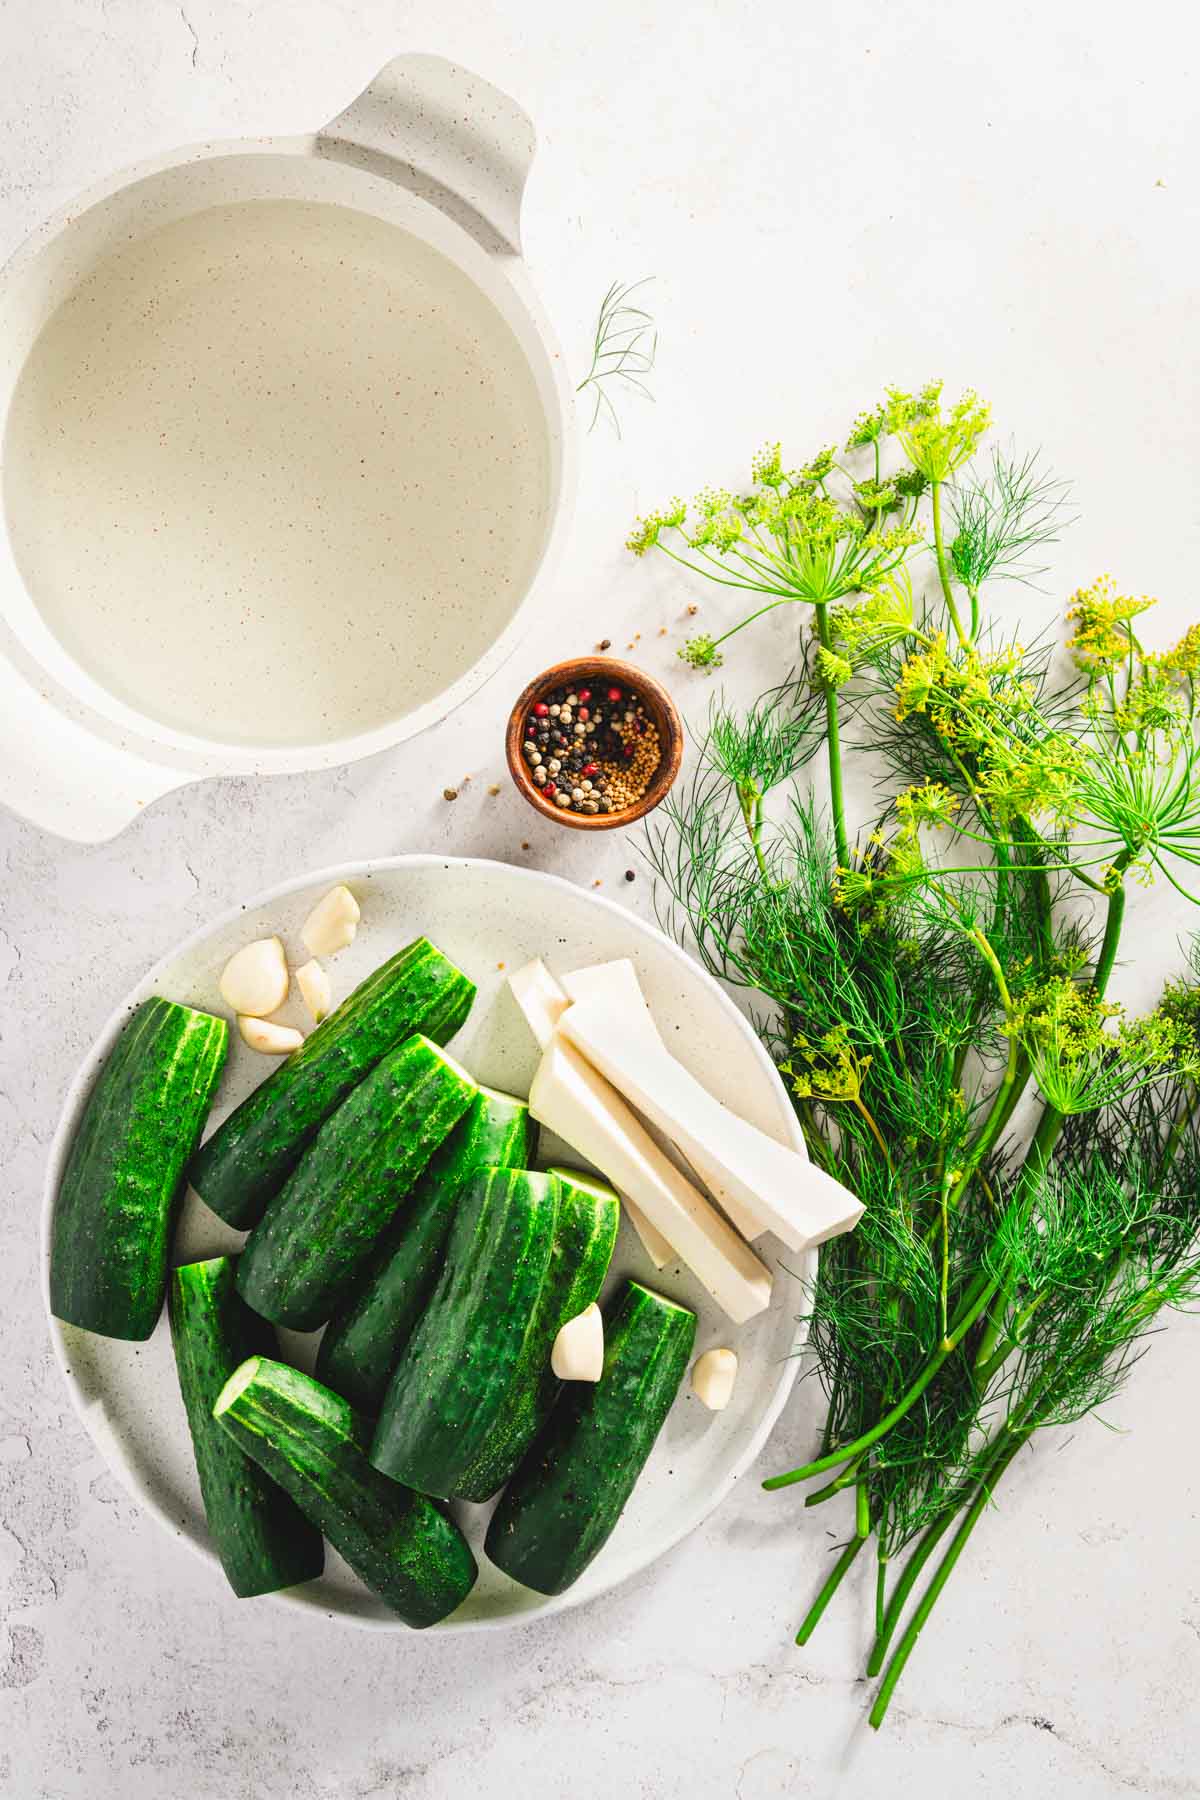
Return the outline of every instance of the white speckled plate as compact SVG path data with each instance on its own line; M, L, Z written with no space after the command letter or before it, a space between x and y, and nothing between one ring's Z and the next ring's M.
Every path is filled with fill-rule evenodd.
M44 1259L50 1214L67 1149L92 1080L132 1008L154 992L213 1011L223 1011L216 981L230 953L247 940L278 932L291 952L300 952L298 930L313 903L337 880L351 885L364 913L356 942L330 965L337 999L412 937L426 933L479 984L479 999L453 1047L477 1077L491 1085L525 1093L535 1065L535 1047L506 989L506 974L538 954L559 970L620 956L632 956L662 1032L694 1074L740 1113L782 1141L803 1145L782 1082L750 1027L716 983L665 937L611 902L548 875L481 860L412 856L329 869L280 886L181 945L145 976L115 1011L72 1084L52 1149L43 1212ZM736 1348L741 1363L734 1399L726 1412L713 1416L684 1387L616 1532L580 1581L565 1595L550 1601L518 1587L483 1560L475 1591L441 1631L503 1626L585 1602L650 1564L702 1521L754 1459L778 1416L796 1377L802 1267L789 1273L778 1266L779 1246L768 1237L759 1246L777 1272L774 1305L745 1327L734 1327L684 1269L672 1264L657 1275L630 1228L623 1225L610 1280L633 1274L698 1310L697 1352L724 1343ZM148 1343L107 1340L51 1320L53 1341L77 1408L101 1454L133 1494L168 1530L211 1563L214 1582L223 1580L208 1540L165 1317ZM272 1599L295 1609L312 1608L355 1624L403 1629L330 1550L323 1578ZM177 1261L235 1249L241 1240L189 1191L180 1219ZM235 1034L214 1122L240 1100L271 1067ZM463 1506L460 1520L478 1547L489 1508ZM308 1363L318 1338L284 1333L286 1353ZM571 1160L545 1133L541 1155L548 1160Z

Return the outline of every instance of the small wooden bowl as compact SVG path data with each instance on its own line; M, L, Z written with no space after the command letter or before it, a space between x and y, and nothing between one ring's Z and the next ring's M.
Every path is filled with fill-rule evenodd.
M524 798L538 813L560 825L587 831L601 831L627 826L652 811L664 798L678 775L683 753L683 726L677 710L666 689L643 671L621 660L599 656L564 661L549 668L526 687L511 712L506 733L506 755L511 777ZM636 802L614 813L581 814L547 800L531 777L528 764L522 753L526 722L533 705L559 688L614 683L636 691L657 733L660 747L660 764L643 794Z

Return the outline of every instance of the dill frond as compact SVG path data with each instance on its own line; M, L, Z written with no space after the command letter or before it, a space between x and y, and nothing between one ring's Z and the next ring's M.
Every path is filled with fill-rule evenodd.
M651 314L645 308L631 303L631 296L654 278L647 276L632 284L612 283L602 300L594 333L590 367L575 391L592 390L593 408L588 430L593 430L603 412L620 438L620 422L612 390L622 388L652 401L653 397L646 380L654 367L658 346L658 334Z

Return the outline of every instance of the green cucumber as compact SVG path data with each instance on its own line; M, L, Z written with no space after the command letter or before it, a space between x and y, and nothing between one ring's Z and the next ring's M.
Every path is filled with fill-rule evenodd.
M128 1021L95 1082L72 1143L56 1199L51 1236L50 1305L55 1317L104 1336L140 1341L150 1337L160 1315L166 1288L169 1241L176 1205L184 1187L184 1172L204 1125L226 1055L229 1028L223 1020L155 996L142 1004Z
M418 1031L439 1044L447 1042L465 1021L476 987L424 937L413 942L366 978L218 1128L194 1157L188 1174L193 1186L208 1206L236 1230L255 1226L323 1123L370 1070L398 1043Z
M372 1446L371 1461L385 1474L427 1494L449 1498L482 1449L505 1406L517 1377L550 1265L561 1191L554 1177L515 1170L486 1169L470 1178L462 1191L437 1287L390 1380Z
M527 1336L522 1361L504 1408L481 1451L454 1490L457 1497L477 1502L488 1500L509 1479L548 1418L562 1386L551 1369L551 1352L560 1327L597 1301L610 1265L620 1221L620 1204L616 1192L605 1183L574 1170L556 1167L547 1171L561 1183L560 1207L551 1262L533 1326Z
M316 1376L366 1414L377 1415L392 1372L434 1287L462 1185L471 1171L482 1166L523 1167L531 1160L532 1135L527 1102L482 1087L464 1117L434 1156L390 1232L380 1260L363 1291L331 1319L322 1338L316 1364Z
M303 1516L292 1499L236 1447L212 1418L212 1408L230 1375L246 1360L261 1352L275 1353L274 1335L269 1326L246 1306L235 1289L233 1259L220 1257L174 1268L169 1289L169 1316L178 1377L187 1415L210 1535L234 1593L240 1598L269 1593L316 1578L324 1568L324 1548L321 1534Z
M239 1261L237 1280L240 1293L254 1310L279 1324L306 1331L320 1326L358 1289L378 1250L380 1239L429 1160L470 1105L478 1090L470 1077L444 1050L417 1034L386 1055L327 1120L249 1238Z
M598 1384L571 1383L501 1499L488 1528L485 1553L496 1566L526 1587L547 1595L561 1594L579 1578L609 1538L645 1464L687 1369L695 1338L696 1314L630 1280L606 1319L605 1369Z
M262 1356L250 1358L228 1380L214 1404L213 1417L243 1451L283 1489L372 1591L413 1628L429 1627L454 1611L474 1586L478 1568L463 1535L433 1502L390 1481L373 1469L364 1453L364 1423L348 1403L306 1374Z

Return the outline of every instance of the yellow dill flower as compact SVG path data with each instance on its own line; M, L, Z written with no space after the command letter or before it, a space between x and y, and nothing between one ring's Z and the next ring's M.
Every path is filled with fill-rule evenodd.
M1151 597L1136 598L1118 594L1111 575L1104 575L1087 587L1076 591L1066 614L1067 620L1075 625L1075 632L1067 645L1079 667L1087 673L1106 673L1127 659L1135 642L1131 628L1133 620L1156 603Z

